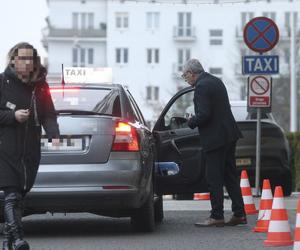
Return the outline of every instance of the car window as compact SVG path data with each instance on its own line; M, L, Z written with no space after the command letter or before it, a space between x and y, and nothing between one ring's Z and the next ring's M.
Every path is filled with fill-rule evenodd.
M131 104L133 111L134 109L135 116L137 116L138 117L140 122L145 125L145 124L144 118L140 111L136 103L129 90L127 88L126 92L127 92L128 99L129 97L130 103Z
M164 122L166 129L171 129L186 128L188 127L187 122L187 118L194 114L194 106L193 101L194 91L190 91L190 92L185 93L176 99L167 112L164 117Z
M118 90L114 89L90 88L83 88L77 87L69 88L61 89L63 88L51 87L50 91L56 111L57 110L72 110L91 111L103 114L121 117L121 112L120 99Z

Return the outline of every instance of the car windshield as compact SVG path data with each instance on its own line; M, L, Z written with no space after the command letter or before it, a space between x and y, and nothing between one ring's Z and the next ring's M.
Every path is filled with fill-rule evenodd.
M69 87L64 88L58 87L51 87L50 91L56 111L67 111L76 114L91 114L96 113L115 116L121 116L120 100L118 91L114 89L102 88L91 88ZM75 112L80 111L82 112Z

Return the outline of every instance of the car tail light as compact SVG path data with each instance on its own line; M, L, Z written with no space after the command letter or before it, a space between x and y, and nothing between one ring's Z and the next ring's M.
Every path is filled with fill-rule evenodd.
M135 128L131 125L125 122L119 121L116 123L115 132L115 137L114 142L112 147L112 151L139 151L139 141L137 132Z

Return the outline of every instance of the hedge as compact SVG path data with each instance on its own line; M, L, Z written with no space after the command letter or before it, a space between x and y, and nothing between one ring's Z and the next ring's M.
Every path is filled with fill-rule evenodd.
M297 132L293 133L287 133L287 138L288 138L291 151L291 160L292 180L293 181L292 186L293 187L292 190L299 191L300 191L300 132Z

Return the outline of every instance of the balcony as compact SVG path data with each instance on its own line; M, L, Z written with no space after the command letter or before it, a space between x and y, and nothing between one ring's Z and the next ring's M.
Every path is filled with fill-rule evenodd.
M184 42L192 42L197 40L196 34L195 30L196 30L194 26L188 27L183 27L175 26L173 30L173 37L175 41Z
M93 28L87 29L65 29L51 28L47 28L43 31L43 35L49 37L59 37L66 38L70 37L89 38L101 38L106 37L106 29L97 29Z
M42 30L42 37L43 35L42 42L43 44L46 49L48 48L48 42L51 41L73 41L77 40L92 41L105 41L106 39L106 28L101 27L103 28L94 29L96 28L82 29L72 29L74 28L67 29L55 28L51 27L47 27Z

